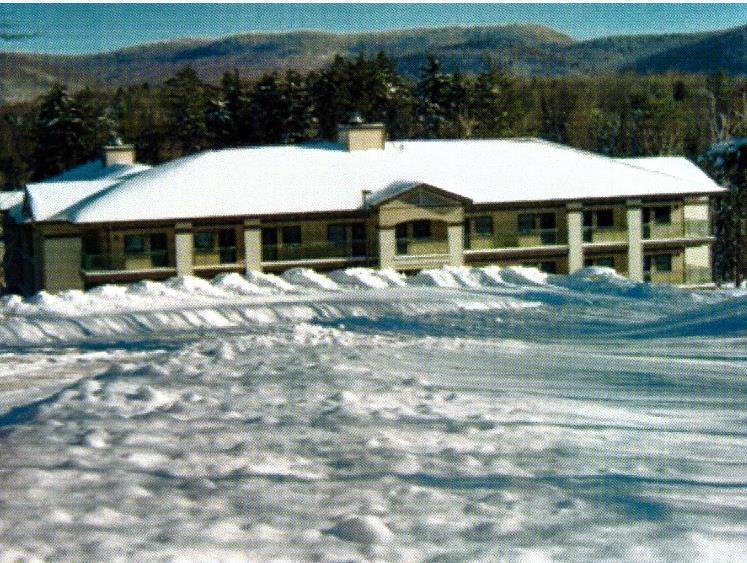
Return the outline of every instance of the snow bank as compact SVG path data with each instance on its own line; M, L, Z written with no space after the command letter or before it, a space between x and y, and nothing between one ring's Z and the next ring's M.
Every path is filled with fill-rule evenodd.
M362 288L377 288L400 287L406 285L405 276L392 270L384 270L380 271L367 268L351 268L343 270L337 270L330 273L329 278L340 286Z
M315 289L332 290L332 291L340 289L338 284L327 276L318 273L313 270L305 268L293 268L283 273L282 278L288 282L302 287Z

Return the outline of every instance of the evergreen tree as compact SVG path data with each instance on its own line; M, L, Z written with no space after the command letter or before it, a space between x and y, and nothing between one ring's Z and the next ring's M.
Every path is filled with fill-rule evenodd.
M349 99L349 87L347 75L347 61L337 54L331 64L319 71L310 73L307 78L309 98L313 109L313 114L318 130L318 134L322 139L335 140L337 136L337 126L347 121L354 110Z
M475 81L473 100L473 111L476 124L476 135L484 138L517 136L522 128L521 123L525 120L530 108L531 100L522 92L517 78L501 67L491 64L488 69L478 75Z
M744 279L747 262L745 258L745 237L747 237L747 139L737 139L713 145L701 159L701 163L718 182L727 189L726 193L714 199L714 228L716 239L714 247L714 274L718 280L733 280L738 287Z
M420 136L427 138L441 138L447 123L452 104L451 96L453 92L451 78L443 73L441 63L432 55L428 55L426 64L422 70L420 79L414 88L415 102L415 116L420 129Z
M161 92L161 99L165 116L165 136L181 154L189 154L204 149L208 144L206 121L208 90L206 86L191 67L185 67L173 77L167 80Z
M278 74L274 72L265 75L259 80L251 92L250 98L251 110L254 117L254 130L253 141L262 144L279 144L285 141L285 129L288 112L288 103Z
M282 88L286 102L284 143L292 144L312 139L317 135L313 112L313 108L306 82L300 73L290 70L285 75L282 84Z
M246 145L253 139L253 124L249 97L241 82L238 70L224 73L222 78L219 96L210 100L207 116L209 132L214 146L225 147Z
M131 142L135 145L138 160L142 162L157 163L171 156L178 156L179 152L172 153L165 148L169 143L166 138L166 128L163 111L158 95L146 84L131 86L126 89L120 89L116 92L111 105L111 114L116 123L116 131L122 139Z
M41 100L33 127L35 146L31 156L33 171L32 178L38 180L52 176L81 163L91 156L86 145L87 133L80 111L62 84L55 84Z

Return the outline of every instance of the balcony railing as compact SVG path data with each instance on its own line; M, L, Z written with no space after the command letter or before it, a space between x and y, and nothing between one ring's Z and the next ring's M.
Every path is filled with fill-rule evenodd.
M262 245L262 260L267 262L278 261L287 261L341 258L364 258L366 254L366 243L362 240L356 240L351 243L316 242L296 244L276 244Z
M703 220L685 219L684 226L685 236L689 238L698 238L711 236L710 223L708 220Z
M627 241L628 237L627 230L616 227L583 227L583 242L588 243L599 243L622 242Z
M89 253L82 254L81 267L82 271L119 271L148 269L173 267L167 250L131 253L112 253L114 254L100 253L95 254Z
M194 254L194 264L197 266L206 266L224 264L236 264L238 256L236 246L231 246L229 247L219 247L211 249L195 249Z
M681 284L685 283L684 272L680 271L673 271L668 272L654 271L644 271L644 281L648 282L659 283Z
M423 238L397 238L396 245L396 255L419 255L444 254L448 254L448 240L444 238L432 237L427 237Z
M685 273L685 283L692 284L703 284L710 283L713 281L711 269L709 267L699 266L686 266Z
M655 240L681 238L684 236L684 225L680 223L660 224L652 223L644 223L642 227L642 236L644 240Z
M536 229L528 231L508 233L500 232L493 235L483 235L471 233L466 241L466 248L476 250L498 249L509 248L522 248L561 244L565 244L565 240L558 229Z

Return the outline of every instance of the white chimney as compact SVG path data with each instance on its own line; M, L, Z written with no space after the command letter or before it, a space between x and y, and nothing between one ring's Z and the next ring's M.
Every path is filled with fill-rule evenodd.
M118 137L111 144L103 147L103 163L106 168L114 165L131 165L135 163L135 147L131 144L124 144Z

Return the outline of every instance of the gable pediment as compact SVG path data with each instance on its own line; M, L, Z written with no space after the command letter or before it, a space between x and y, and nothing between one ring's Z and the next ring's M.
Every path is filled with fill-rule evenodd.
M415 184L399 193L388 198L378 203L379 206L394 207L445 208L462 207L470 201L458 195L427 184Z

